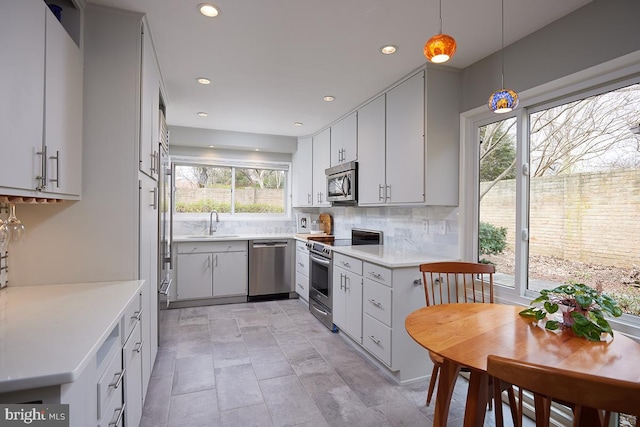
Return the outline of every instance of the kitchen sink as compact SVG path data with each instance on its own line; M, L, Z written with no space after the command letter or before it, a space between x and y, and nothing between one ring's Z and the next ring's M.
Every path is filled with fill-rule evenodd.
M239 237L239 235L235 234L214 234L210 235L194 235L184 236L185 238L190 239L206 240L215 239L219 239L232 238Z

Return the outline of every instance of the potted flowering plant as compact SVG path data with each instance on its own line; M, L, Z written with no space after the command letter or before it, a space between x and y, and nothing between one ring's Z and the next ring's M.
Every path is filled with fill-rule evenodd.
M538 321L561 310L562 320L548 319L545 324L546 329L555 330L561 327L571 329L577 336L586 338L591 341L600 341L602 333L613 336L613 332L608 322L603 316L607 314L616 317L622 316L622 310L614 299L609 296L583 284L577 283L562 285L552 289L540 290L540 296L532 301L530 307L520 312L521 316L533 318Z

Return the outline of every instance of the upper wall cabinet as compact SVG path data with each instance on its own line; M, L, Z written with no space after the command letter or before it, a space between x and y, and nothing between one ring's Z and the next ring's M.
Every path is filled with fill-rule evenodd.
M0 55L3 59L0 66L0 126L3 130L3 137L0 141L0 194L29 197L40 197L68 199L78 199L81 193L82 147L82 56L79 48L42 0L23 0L6 2L0 15Z
M326 188L326 175L325 171L330 165L330 153L331 133L329 127L313 137L313 166L312 170L313 180L313 196L312 205L318 207L331 206L327 199Z
M312 170L313 166L312 157L312 138L298 138L297 151L293 153L292 160L293 177L292 181L293 185L293 207L309 207L313 205Z
M439 205L454 206L458 204L459 142L459 110L460 78L458 72L429 68L410 77L358 110L358 206L389 205Z
M335 166L341 163L357 160L357 112L353 112L338 122L331 126L331 166Z
M359 162L358 199L359 205L402 204L424 204L424 73L420 72L389 91L361 109L359 113L358 142Z
M139 164L140 171L157 180L159 168L159 120L158 107L160 104L160 75L153 43L146 25L146 20L143 20L141 35L142 39L141 86L141 116L140 125Z

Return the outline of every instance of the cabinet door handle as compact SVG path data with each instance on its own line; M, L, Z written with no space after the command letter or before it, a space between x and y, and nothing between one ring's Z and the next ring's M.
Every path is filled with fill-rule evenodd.
M132 320L138 321L142 318L141 317L143 310L141 310L134 312L134 315L132 316L131 317Z
M144 339L140 342L136 343L136 348L133 349L133 352L140 353L143 347L144 343Z
M383 201L384 199L384 186L381 184L379 184L379 201Z
M310 205L312 202L312 197L311 193L308 193L308 204Z
M214 267L218 267L218 256L216 253L214 256Z
M119 413L117 417L114 421L109 422L108 427L116 427L121 424L125 410L126 406L126 403L123 403L122 407L115 410L114 414L119 411Z
M386 188L386 200L391 200L391 185L387 185Z
M118 375L118 377L116 380L109 384L110 389L111 388L118 389L121 384L125 374L126 370L127 369L123 369Z
M59 160L60 156L59 151L56 151L56 155L54 156L50 156L49 159L54 160L55 158L56 168L56 178L54 179L49 179L49 182L54 182L56 183L56 187L59 188L60 186L60 177L59 179L60 173L60 165Z
M343 283L344 275L345 274L341 273L340 278L340 288L342 291L343 287Z
M47 146L45 145L42 150L36 153L36 154L41 156L41 173L38 177L37 175L36 178L40 183L36 188L37 191L42 191L46 188L47 180Z
M150 193L152 198L151 202L149 205L151 208L152 206L154 210L157 210L158 204L158 191L157 187L155 187L151 190L149 190Z

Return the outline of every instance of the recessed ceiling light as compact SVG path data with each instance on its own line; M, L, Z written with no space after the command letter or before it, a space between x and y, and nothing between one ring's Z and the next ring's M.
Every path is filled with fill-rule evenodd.
M209 115L205 112L198 112L197 115L201 117L206 117Z
M260 149L259 148L255 148L255 151L260 151Z
M327 102L331 102L335 100L335 97L333 96L327 95L329 96L325 96L324 95L323 100Z
M213 148L216 146L212 145L208 145L209 148Z
M398 49L398 47L393 45L385 45L380 48L381 53L385 55L390 55L396 53Z
M297 122L299 121L293 123L293 125L297 127L299 127L303 126L303 123L301 122Z
M220 8L212 4L207 3L203 3L198 6L198 11L199 9L200 13L207 17L215 17L219 15L220 13Z
M196 79L197 82L203 85L207 85L211 83L211 81L207 78L204 77L200 77Z

